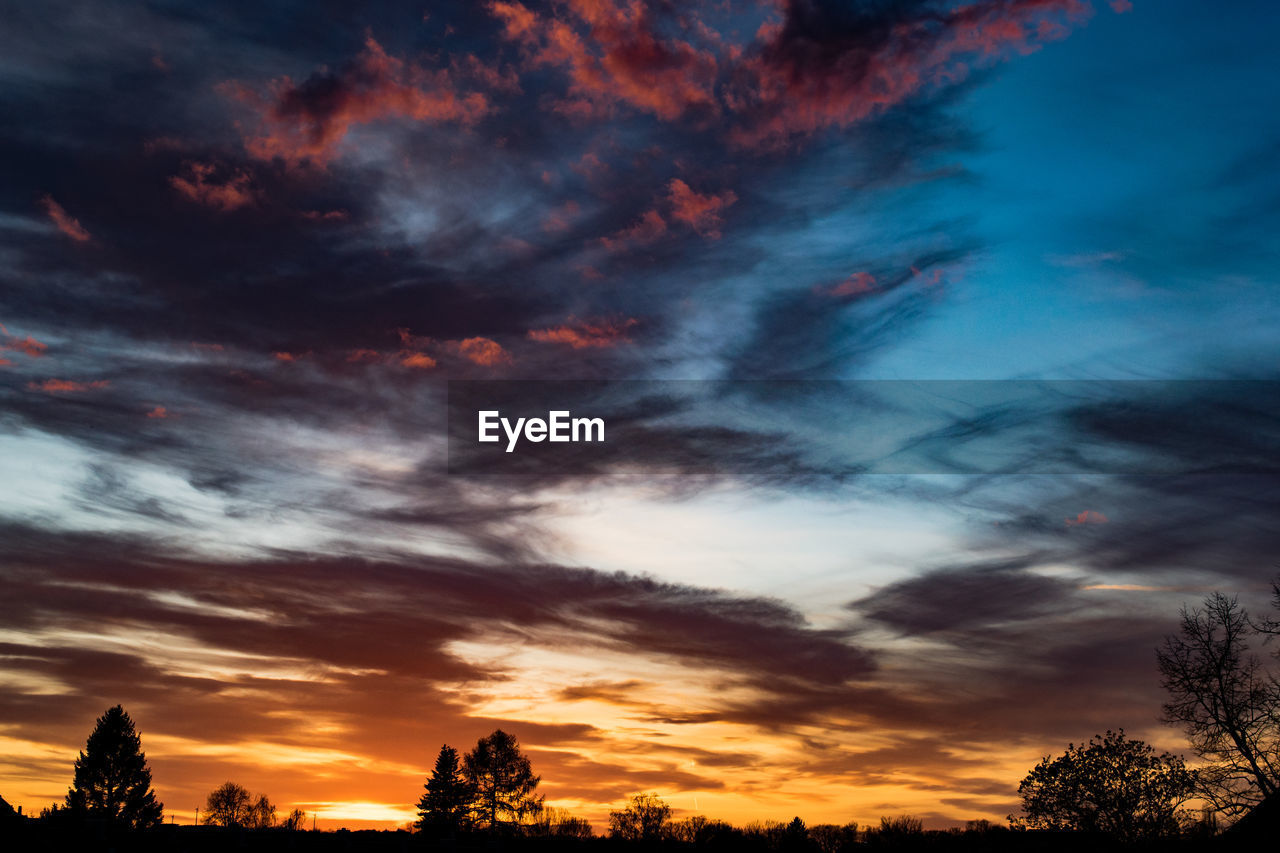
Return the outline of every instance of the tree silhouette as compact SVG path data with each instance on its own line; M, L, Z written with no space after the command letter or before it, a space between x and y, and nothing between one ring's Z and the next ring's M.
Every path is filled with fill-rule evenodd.
M210 792L206 799L205 812L205 823L229 827L243 826L248 822L251 803L250 791L237 784L229 781Z
M1167 637L1156 653L1163 684L1170 697L1163 709L1165 722L1182 726L1195 752L1207 762L1199 774L1204 795L1218 808L1229 815L1240 814L1280 791L1280 684L1264 670L1259 659L1250 653L1250 640L1258 634L1273 632L1273 623L1255 626L1237 600L1216 592L1205 600L1203 609L1183 609L1180 634Z
M515 737L499 729L478 741L476 747L463 758L463 775L474 791L473 813L478 826L493 832L510 830L541 812L543 798L533 793L541 779L532 773L530 761L521 751Z
M1196 791L1195 773L1185 769L1182 759L1169 753L1158 754L1142 740L1127 740L1122 730L1091 739L1088 745L1069 745L1064 756L1043 759L1019 785L1024 816L1010 819L1017 826L1045 829L1096 831L1110 834L1125 843L1177 836L1186 817L1180 808Z
M262 829L273 827L275 823L276 808L264 794L260 794L250 807L247 828Z
M657 842L668 834L671 811L670 806L655 793L639 793L633 795L627 807L621 810L611 811L609 816L610 836L629 841Z
M566 809L550 806L544 806L534 824L530 827L532 835L546 838L569 839L584 839L593 837L592 827L586 819L575 816Z
M422 831L442 835L453 834L466 828L469 824L470 812L476 792L462 772L458 752L450 745L443 745L437 757L432 774L424 786L425 792L417 803L419 816L417 824Z
M213 791L207 796L205 808L205 820L207 824L254 829L268 828L275 825L276 808L269 800L265 794L260 794L255 801L247 789L235 783L228 781Z
M75 764L73 784L66 797L66 807L77 817L105 820L109 825L134 829L145 829L160 825L164 809L151 786L152 777L133 722L119 704L108 710L99 718Z

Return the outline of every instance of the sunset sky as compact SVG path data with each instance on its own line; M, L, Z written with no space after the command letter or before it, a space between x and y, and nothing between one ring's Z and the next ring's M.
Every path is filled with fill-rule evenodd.
M1038 759L1112 727L1189 755L1181 733L1162 726L1154 648L1186 605L1220 589L1263 609L1280 566L1280 289L1280 122L1275 3L1186 0L814 0L385 2L2 2L0 7L0 797L31 812L61 800L95 717L120 702L137 722L166 814L186 823L211 789L229 779L333 828L405 824L442 742L464 750L497 727L518 735L549 801L606 826L606 813L637 791L657 791L681 815L846 823L911 812L935 827L1015 812L1017 782ZM615 459L585 468L466 477L445 466L447 380L675 380L671 397L615 398L631 425ZM1003 380L917 387L899 380Z

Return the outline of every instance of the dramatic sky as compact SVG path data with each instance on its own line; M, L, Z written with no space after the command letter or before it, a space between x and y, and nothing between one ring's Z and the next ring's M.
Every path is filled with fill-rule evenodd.
M1017 782L1038 758L1111 727L1183 751L1181 735L1161 726L1153 647L1176 626L1178 608L1217 588L1263 607L1280 551L1279 355L1280 125L1274 3L1188 0L811 0L386 2L9 2L0 3L0 795L33 811L60 799L96 715L121 702L137 721L165 809L181 822L228 778L337 827L403 824L442 742L464 749L498 726L521 738L550 801L596 821L634 791L658 791L680 814L843 822L911 812L937 825L1014 811ZM466 475L446 467L445 383L461 379L697 380L608 386L619 455L584 465Z

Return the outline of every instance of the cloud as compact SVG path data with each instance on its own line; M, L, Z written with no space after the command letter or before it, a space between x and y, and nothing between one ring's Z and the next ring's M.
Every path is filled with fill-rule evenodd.
M778 26L767 27L734 70L727 100L739 120L730 137L736 146L769 149L830 128L845 128L872 118L911 99L958 83L969 75L971 69L1037 50L1043 43L1065 37L1070 27L1088 19L1092 7L1080 0L986 0L944 9L923 2L868 8L788 1L784 19Z
M242 170L235 171L220 183L213 178L217 168L211 163L191 162L186 165L186 175L171 176L170 183L179 194L192 201L224 212L228 212L254 203L256 196L252 188L249 174Z
M20 352L31 358L39 358L44 356L48 349L48 345L36 339L29 334L22 338L10 334L8 330L4 325L0 323L0 352L8 350Z
M456 346L459 353L470 362L482 366L489 367L512 362L511 355L495 341L482 337L471 337L458 342Z
M668 186L672 218L687 225L701 235L713 239L718 239L721 235L719 228L722 222L723 211L737 200L736 194L731 191L726 191L720 194L697 194L682 179L673 179Z
M422 369L428 369L436 367L438 362L426 353L407 351L400 354L400 362L403 366Z
M487 8L501 22L503 37L524 47L529 68L561 68L570 80L565 97L555 102L555 109L568 116L584 120L608 116L615 104L622 104L672 121L692 109L715 109L714 88L718 70L717 56L710 50L695 45L691 40L661 33L656 9L646 4L574 0L563 7L568 15L539 15L519 2L491 2Z
M1093 510L1084 510L1078 514L1075 518L1069 518L1065 519L1066 525L1071 526L1101 524L1109 523L1107 517L1101 513Z
M658 210L646 210L637 221L611 235L601 238L601 243L608 251L623 251L633 247L645 245L653 242L667 232L666 222Z
M607 319L576 321L572 317L567 324L528 331L528 338L537 342L566 344L574 349L590 349L607 348L631 342L626 331L639 323L634 317L623 320Z
M1025 558L971 566L947 566L934 569L921 576L894 583L851 605L869 618L910 635L924 635L961 629L969 631L1017 622L1034 622L1053 612L1060 613L1077 592L1078 586L1069 580L1035 575L1026 571L1035 561Z
M77 242L89 242L92 238L89 232L80 224L79 220L70 216L62 206L49 195L42 197L41 203L49 217L60 232Z
M829 295L837 297L852 297L863 296L875 292L876 286L876 279L871 273L861 271L852 274L844 281L827 291Z
M323 166L337 154L344 139L355 128L375 122L400 119L418 123L453 123L470 126L491 110L489 99L483 93L459 91L448 70L432 70L389 55L372 36L366 38L363 51L352 61L336 72L318 72L299 84L286 77L277 79L263 92L242 83L226 84L223 91L253 110L255 121L244 142L249 153L261 160L280 158L292 166L307 162Z
M61 379L50 379L40 382L28 382L28 388L46 393L76 393L107 388L111 383L106 380L97 380L85 382Z

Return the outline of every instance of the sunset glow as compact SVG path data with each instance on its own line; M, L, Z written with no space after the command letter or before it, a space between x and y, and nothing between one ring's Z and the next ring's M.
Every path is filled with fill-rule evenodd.
M855 2L576 0L352 4L54 2L16 10L1 35L0 344L0 796L29 815L62 801L95 718L120 703L136 723L167 822L195 823L210 791L229 780L324 829L405 827L443 743L464 752L497 728L517 736L547 799L606 832L609 813L637 792L657 792L679 816L844 824L912 814L934 829L1017 812L1019 781L1041 758L1112 728L1189 756L1183 733L1163 723L1154 650L1188 605L1219 589L1264 609L1279 550L1280 179L1272 4L1063 0ZM449 406L490 382L544 419L469 468L474 411L456 429Z

